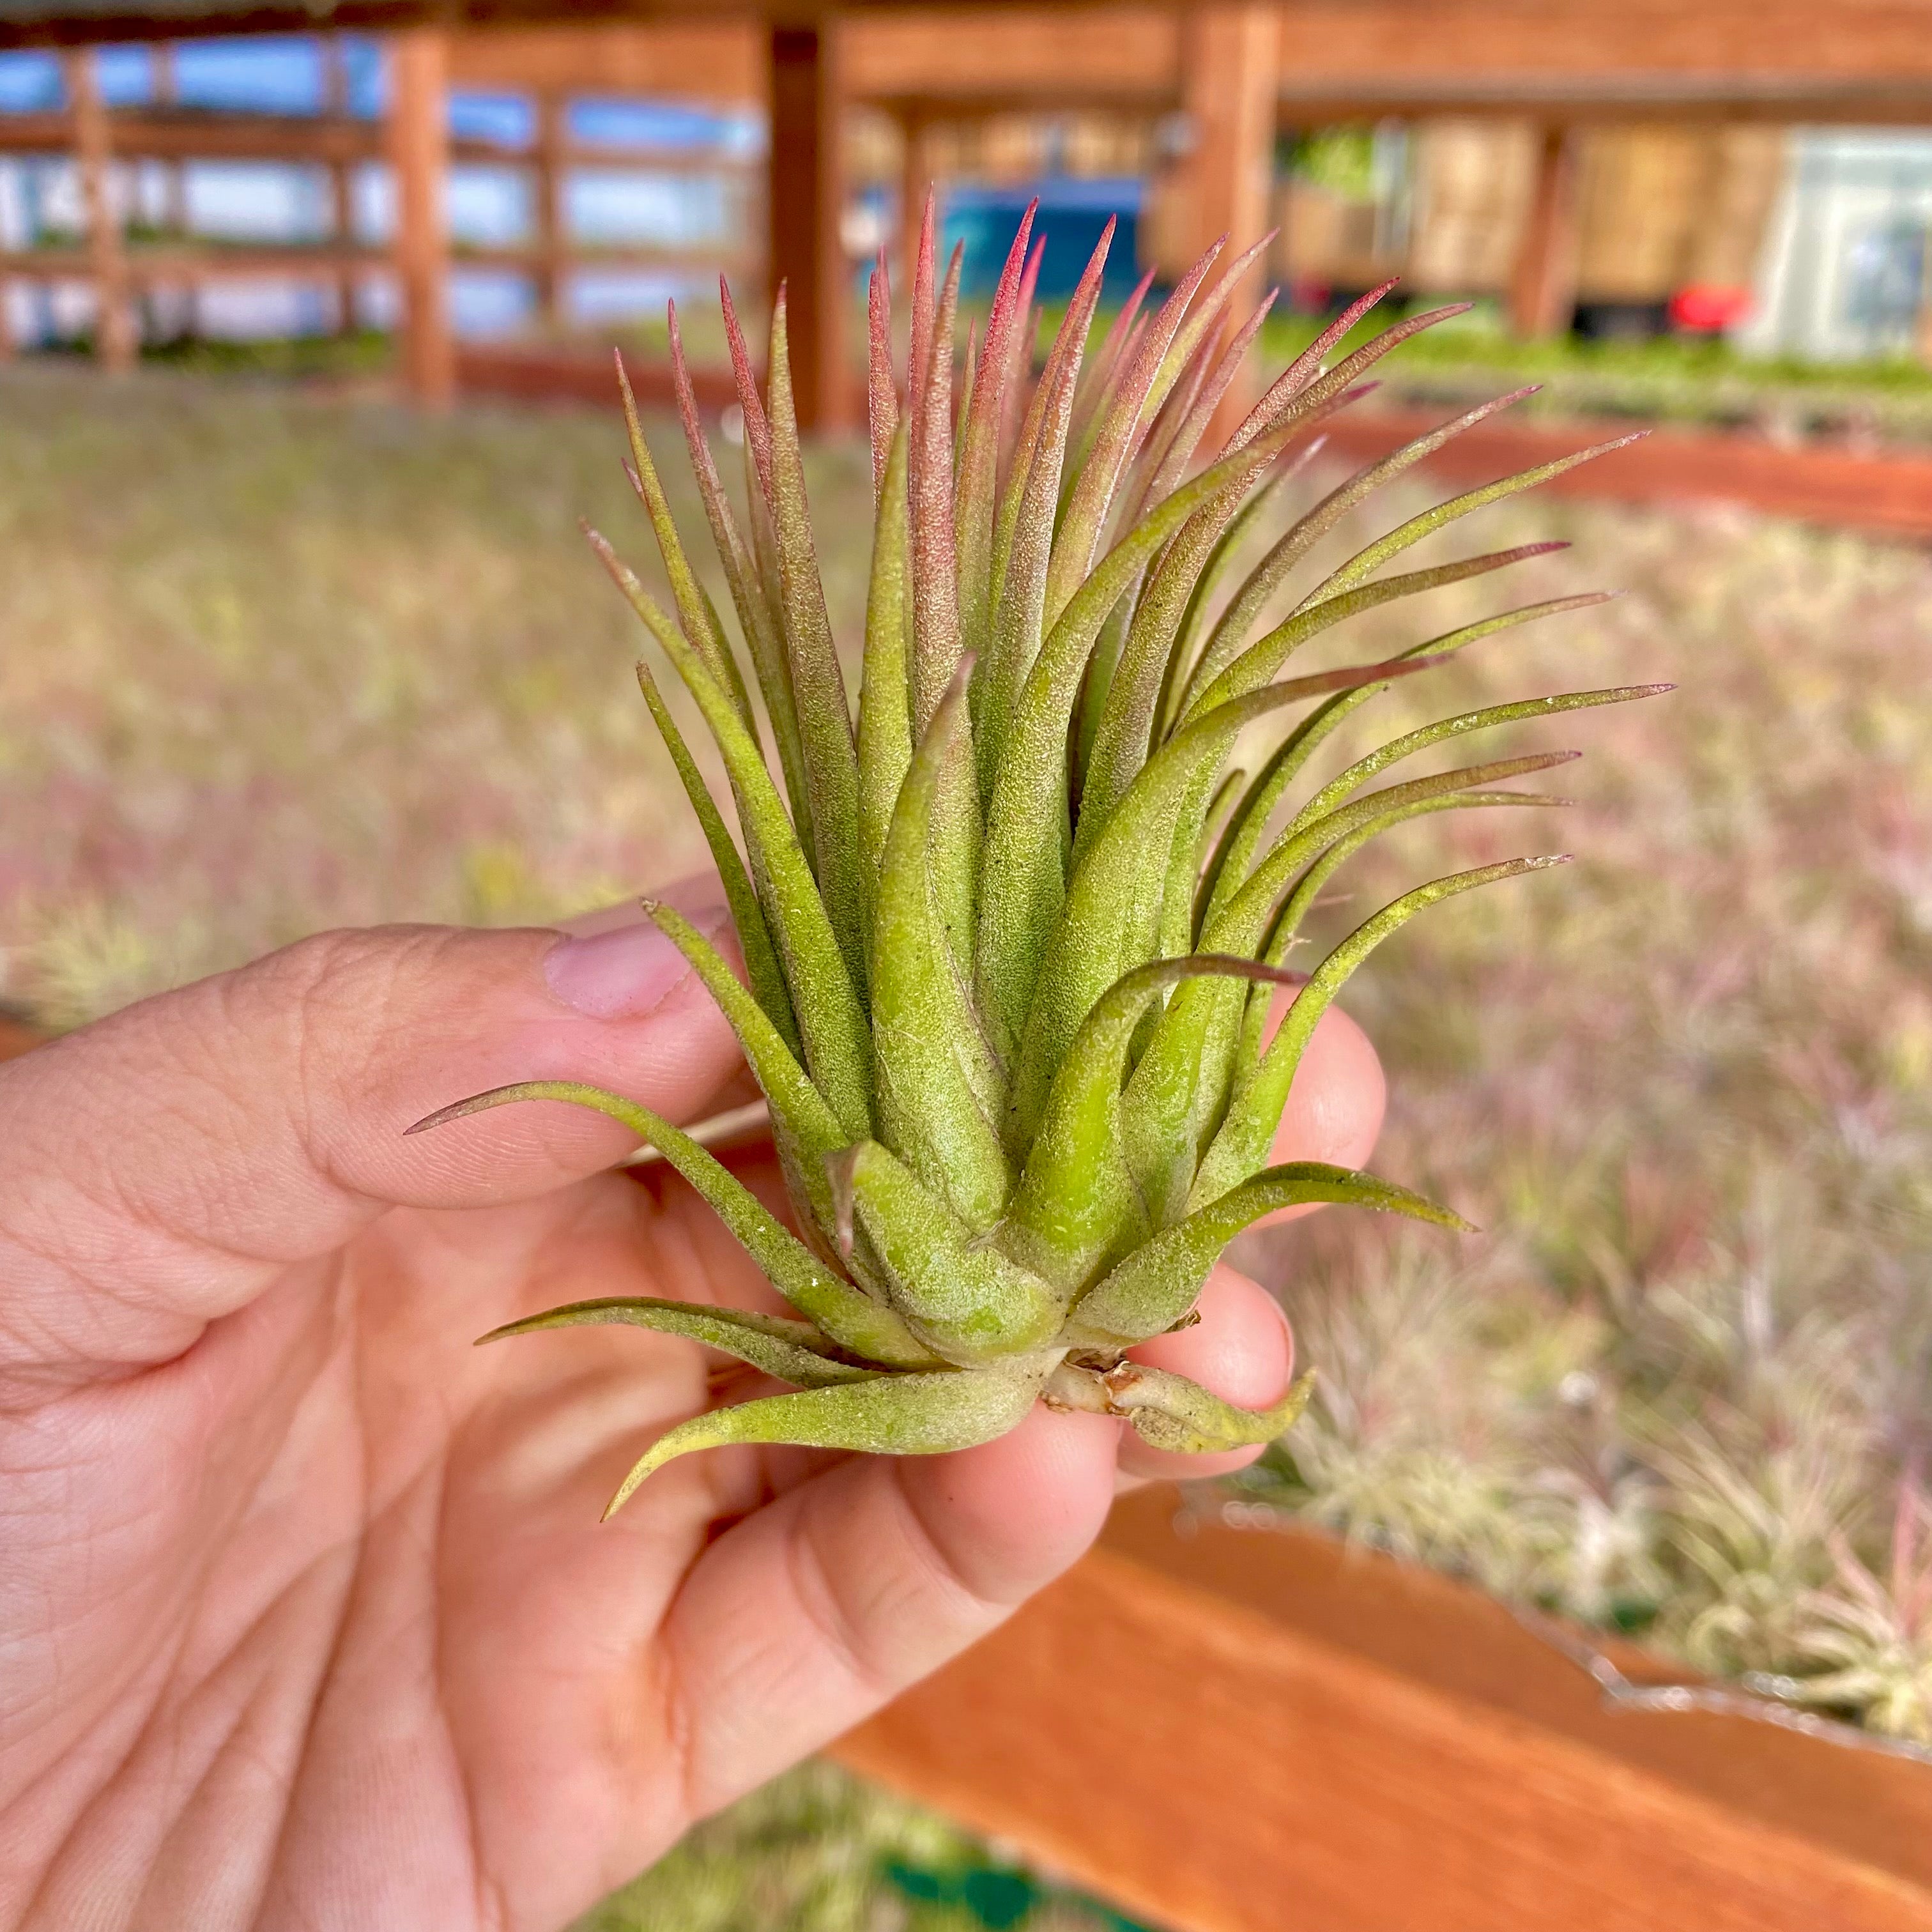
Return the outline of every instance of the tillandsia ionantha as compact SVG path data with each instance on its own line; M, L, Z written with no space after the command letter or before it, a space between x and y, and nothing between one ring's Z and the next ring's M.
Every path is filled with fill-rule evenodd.
M589 538L701 714L726 772L742 852L646 664L639 682L709 842L734 920L744 978L676 911L646 903L728 1018L765 1100L798 1231L782 1225L715 1156L674 1124L620 1095L558 1081L509 1085L443 1108L421 1129L511 1101L554 1099L601 1111L650 1143L724 1221L794 1311L795 1319L644 1299L583 1301L511 1324L484 1340L581 1323L627 1323L697 1339L794 1386L674 1426L635 1462L609 1508L674 1456L715 1444L770 1442L905 1454L955 1450L1005 1433L1038 1401L1121 1417L1162 1449L1207 1452L1267 1442L1299 1412L1309 1382L1258 1413L1130 1357L1133 1345L1189 1323L1213 1263L1240 1230L1289 1204L1349 1202L1461 1228L1457 1215L1369 1174L1268 1157L1299 1059L1324 1010L1366 955L1426 905L1561 860L1522 857L1439 878L1396 898L1334 947L1304 982L1284 962L1324 883L1368 839L1426 814L1556 802L1507 785L1574 754L1539 752L1377 786L1388 767L1468 734L1664 688L1591 691L1484 707L1396 737L1292 801L1317 749L1381 691L1508 628L1601 601L1575 595L1510 608L1378 662L1284 678L1290 656L1352 616L1562 548L1540 543L1391 575L1384 566L1455 520L1586 460L1574 455L1468 492L1402 523L1291 598L1291 573L1367 496L1517 397L1474 408L1330 489L1247 563L1329 417L1364 393L1364 374L1402 340L1460 309L1412 316L1338 353L1387 286L1354 303L1280 376L1216 450L1202 450L1268 308L1234 323L1232 298L1259 255L1210 248L1156 308L1144 279L1089 355L1111 223L1035 373L1039 243L1022 220L985 320L955 373L961 254L937 274L929 203L914 275L902 387L883 257L871 280L868 400L875 518L856 720L829 620L806 498L780 288L761 394L727 288L723 311L744 424L747 506L741 521L704 440L672 309L669 342L683 434L740 632L735 648L676 527L620 362L633 481L656 536L675 609L664 610L598 533ZM1229 768L1238 742L1292 706L1305 707L1251 772ZM1270 1033L1276 988L1300 988Z

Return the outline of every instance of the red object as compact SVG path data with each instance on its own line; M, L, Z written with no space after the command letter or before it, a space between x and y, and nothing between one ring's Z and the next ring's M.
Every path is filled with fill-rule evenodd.
M1676 291L1670 304L1670 319L1674 327L1691 332L1713 333L1724 331L1746 317L1752 306L1752 294L1748 289L1694 284Z

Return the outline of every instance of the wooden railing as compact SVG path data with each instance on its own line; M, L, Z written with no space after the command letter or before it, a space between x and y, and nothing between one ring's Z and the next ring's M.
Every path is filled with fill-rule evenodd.
M405 289L405 358L417 388L433 402L446 396L456 364L448 337L448 277L464 267L513 271L530 278L539 326L551 337L567 330L569 280L579 270L723 272L754 284L763 275L763 160L712 150L663 150L572 140L568 130L568 89L533 90L536 138L528 145L449 134L440 35L400 37L394 108L387 122L348 114L337 101L314 116L198 110L173 105L113 109L100 102L91 62L84 55L66 57L67 107L0 115L0 155L72 154L80 169L88 230L82 238L0 251L0 282L91 283L97 302L96 351L109 368L126 367L139 350L133 304L154 289L268 278L316 282L332 290L338 327L354 326L358 284L369 276L394 274ZM176 194L177 232L136 240L110 214L112 174L122 164L157 160L177 169L200 160L251 160L326 168L331 182L329 232L313 242L226 242L188 233ZM716 245L689 247L590 242L571 233L564 202L568 176L583 168L722 180L729 202L729 233ZM447 170L453 163L517 169L529 175L533 232L524 242L475 246L451 240L444 211ZM399 217L393 239L378 244L356 238L352 210L352 172L372 162L395 169Z

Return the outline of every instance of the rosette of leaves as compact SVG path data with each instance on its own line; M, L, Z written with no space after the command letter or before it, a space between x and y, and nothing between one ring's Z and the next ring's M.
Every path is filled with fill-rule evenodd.
M1424 537L1584 459L1574 456L1468 492L1397 526L1295 595L1296 566L1370 494L1515 398L1483 406L1370 465L1286 520L1283 489L1378 358L1454 308L1406 319L1327 365L1385 288L1353 304L1214 448L1204 446L1268 307L1236 321L1230 304L1258 254L1210 249L1156 307L1144 280L1090 351L1111 225L1039 359L1030 210L1019 226L981 334L956 348L960 255L936 274L929 206L911 294L908 366L895 369L884 260L871 284L868 401L876 518L856 714L827 616L802 466L780 290L762 392L725 290L746 458L745 512L734 507L700 428L673 310L670 346L686 442L736 622L736 638L698 578L624 382L632 470L672 592L666 610L594 531L590 540L700 714L727 774L736 839L644 664L639 680L706 834L734 917L744 977L671 908L648 906L729 1018L766 1100L796 1222L784 1226L711 1154L672 1124L620 1095L552 1081L496 1089L441 1111L422 1128L513 1100L566 1100L618 1119L655 1148L721 1216L796 1313L788 1318L647 1299L581 1302L510 1324L500 1336L588 1322L632 1324L698 1339L793 1387L696 1416L661 1436L628 1472L610 1508L674 1456L717 1444L776 1442L905 1454L958 1450L1010 1430L1037 1400L1121 1417L1164 1450L1217 1450L1270 1440L1292 1421L1307 1384L1258 1413L1130 1358L1132 1346L1188 1322L1211 1264L1236 1233L1271 1210L1308 1202L1351 1203L1460 1228L1458 1216L1385 1180L1312 1162L1270 1165L1270 1145L1304 1046L1335 993L1370 951L1427 905L1559 861L1526 857L1442 878L1397 898L1338 944L1302 984L1282 964L1324 884L1365 842L1426 814L1551 802L1508 784L1574 754L1544 752L1406 778L1394 769L1420 752L1510 722L1641 695L1637 688L1579 692L1474 710L1394 738L1314 786L1300 782L1328 739L1390 685L1509 628L1600 600L1575 596L1514 608L1378 662L1288 676L1292 657L1352 616L1561 548L1540 544L1397 573L1387 568ZM1230 760L1267 724L1275 742L1250 772ZM1291 980L1300 989L1272 1032L1271 1000Z

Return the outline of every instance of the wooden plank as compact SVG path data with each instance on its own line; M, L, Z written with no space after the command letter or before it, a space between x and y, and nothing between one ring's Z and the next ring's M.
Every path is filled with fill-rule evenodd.
M88 268L94 296L95 354L106 373L125 373L137 358L139 344L127 278L124 242L113 193L112 151L107 120L100 98L94 59L90 52L76 52L64 56L63 67L86 219Z
M278 117L240 113L113 110L106 114L113 150L123 158L274 160L344 165L386 158L389 149L386 131L376 123L328 116ZM719 152L580 142L564 144L560 157L568 166L635 170L640 172L709 176L753 174L762 166L759 158ZM73 123L65 113L0 113L0 153L63 153L74 146ZM466 136L448 142L451 159L488 163L528 161L534 152L529 146Z
M1932 1926L1932 1770L1729 1717L1606 1711L1590 1678L1475 1592L1305 1534L1243 1534L1210 1523L1186 1543L1172 1534L1172 1492L1153 1492L1119 1505L1100 1550L982 1645L841 1742L836 1754L849 1766L1004 1838L1136 1914L1196 1932L1271 1932L1303 1923L1328 1932L1655 1932L1659 1925L1730 1932L1921 1932Z
M453 342L448 313L446 189L448 159L446 36L434 28L416 28L397 37L392 44L390 130L396 187L395 268L403 296L402 367L406 391L420 407L446 410L453 400L455 380Z
M160 282L217 279L251 279L283 274L334 278L352 271L383 266L389 259L387 251L375 248L326 244L255 244L227 247L191 243L145 244L125 251L122 262L125 281L130 289ZM47 283L85 279L93 273L92 256L84 248L52 248L0 253L0 269L24 280Z
M1543 486L1560 494L1634 503L1721 502L1820 525L1932 538L1932 454L1869 454L1827 447L1780 445L1750 434L1665 428ZM1476 482L1514 472L1629 431L1628 422L1510 423L1506 417L1484 424L1458 437L1423 466L1445 481ZM1341 460L1363 462L1387 453L1446 418L1446 409L1394 408L1345 412L1325 426L1328 450Z
M1727 81L1777 76L1808 84L1856 80L1888 84L1932 77L1932 12L1923 0L1837 0L1822 8L1808 0L1704 0L1694 7L1675 0L1288 0L1282 63L1284 88L1343 78L1357 84L1370 76L1437 83L1472 76L1550 80L1610 75Z
M299 117L159 107L104 110L112 148L122 158L188 159L270 159L344 164L382 158L386 151L382 129L375 122L327 114ZM15 153L62 152L74 146L73 119L64 112L0 113L0 152Z
M1550 124L1541 130L1536 181L1508 291L1511 330L1521 340L1538 340L1568 333L1576 301L1580 236L1579 212L1580 136L1574 128Z
M548 250L534 243L494 247L464 246L452 253L451 266L512 269L540 275L547 271L560 276L568 268L654 268L686 272L709 278L723 272L735 278L758 278L763 260L761 252L746 248L692 247L677 248L644 244L599 245L578 243Z
M536 300L540 324L554 332L562 321L567 266L563 257L568 242L563 200L566 175L568 95L560 88L548 86L536 92L536 134L532 166L532 190L535 248L538 260L535 277Z
M1072 104L1087 101L1169 106L1178 97L1180 62L1180 16L1172 7L1144 4L1065 8L868 10L853 14L845 29L848 88L854 98L888 102Z
M329 235L332 244L340 248L354 246L354 165L348 156L332 155L327 164L329 185ZM323 115L338 126L349 117L349 78L345 46L341 34L334 33L323 37ZM358 278L352 266L343 267L335 278L336 333L346 336L356 330ZM179 228L186 230L185 209Z
M908 301L915 270L926 197L939 186L934 121L930 112L916 105L905 109L899 116L902 137L902 155L898 202L898 226L897 256L890 272L896 278L895 292L901 304Z
M607 412L615 407L617 392L609 352L466 342L458 345L456 358L458 382L463 393L490 395L532 404L558 403L586 404ZM676 400L668 363L627 358L626 365L636 395L644 403L669 409ZM729 370L699 365L691 369L692 382L700 408L715 416L736 400L735 386Z
M1445 118L1514 121L1555 118L1574 125L1621 128L1635 124L1786 126L1798 123L1916 128L1932 124L1932 83L1913 79L1838 83L1720 76L1674 80L1615 74L1580 77L1400 76L1370 73L1322 80L1300 73L1284 84L1278 98L1282 125L1297 128Z
M1535 72L1560 76L1607 71L1766 72L1877 79L1932 74L1932 44L1925 0L1708 0L1694 8L1670 0L1285 0L1289 47L1283 61L1324 73ZM314 29L314 14L303 0L239 0L164 13L131 0L78 10L64 0L8 0L0 15L0 45L64 45ZM748 10L742 0L333 0L328 20L338 30L388 32L432 22L446 28L549 29L565 17L574 29L600 23L742 25ZM960 41L993 40L974 60L982 73L995 65L1007 22L1028 28L1015 50L1029 56L1051 41L1057 16L1077 32L1083 19L1112 22L1132 14L1147 21L1146 46L1169 32L1186 0L1132 8L1094 5L914 8L819 0L785 0L784 17L802 22L838 18L878 24L901 46L933 17L963 22ZM1076 38L1062 45L1060 74L1077 81L1083 56L1094 54L1102 88L1145 84L1146 46L1126 45L1109 26L1087 44ZM899 52L892 64L903 73L910 57Z
M766 52L763 34L755 21L748 17L713 23L686 19L462 34L452 44L451 78L454 85L594 94L646 94L731 106L759 105L764 95Z
M848 363L850 279L840 236L844 186L841 122L843 101L841 36L836 26L785 26L770 29L770 122L766 262L771 286L785 288L790 360L800 428L829 433L845 430L854 422L855 386Z

